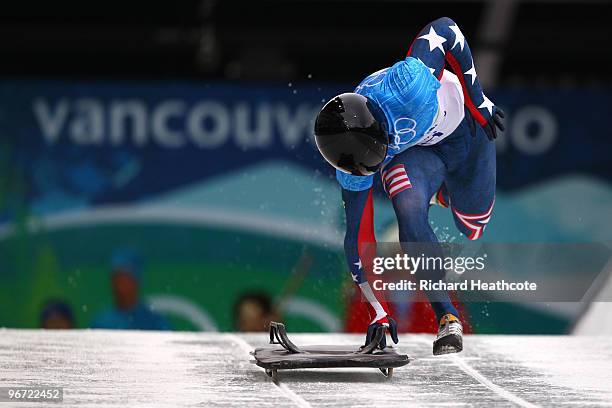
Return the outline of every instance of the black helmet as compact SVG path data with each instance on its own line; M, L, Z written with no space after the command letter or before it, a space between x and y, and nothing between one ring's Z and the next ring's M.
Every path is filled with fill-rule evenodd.
M383 112L376 104L366 97L355 93L344 93L333 98L324 106L316 118L315 127L315 141L320 152L331 165L340 170L355 175L363 176L372 174L377 171L386 156L389 140L386 129L386 120Z

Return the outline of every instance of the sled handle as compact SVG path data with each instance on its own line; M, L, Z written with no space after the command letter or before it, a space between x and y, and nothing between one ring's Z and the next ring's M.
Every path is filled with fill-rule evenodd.
M269 331L270 339L270 344L279 344L288 351L292 353L302 353L302 351L293 343L289 340L284 323L274 322L270 322L270 333Z

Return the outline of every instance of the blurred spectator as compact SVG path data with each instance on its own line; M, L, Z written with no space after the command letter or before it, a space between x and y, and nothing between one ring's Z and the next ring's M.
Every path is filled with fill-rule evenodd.
M97 315L92 322L92 328L140 330L169 330L170 326L165 318L151 309L139 299L139 287L142 275L142 262L137 253L127 249L118 249L112 257L111 280L111 286L115 303L113 307Z
M267 294L258 292L249 292L240 296L234 305L234 324L237 331L244 332L258 332L267 330L270 322L277 319L277 315L271 299Z
M40 315L40 327L44 329L71 329L75 328L75 319L71 307L65 301L53 299L46 302Z

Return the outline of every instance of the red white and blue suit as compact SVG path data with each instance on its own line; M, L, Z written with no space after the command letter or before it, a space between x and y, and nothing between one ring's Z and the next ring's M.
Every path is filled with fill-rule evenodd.
M495 125L493 118L497 108L484 94L478 79L469 45L457 24L449 18L441 18L425 26L413 41L406 59L370 75L361 82L354 91L375 102L385 114L390 141L388 152L379 175L355 176L337 171L337 178L342 187L342 195L345 207L347 227L344 245L347 261L353 280L362 287L368 283L362 266L369 256L363 253L363 243L374 241L372 194L373 178L379 176L386 193L391 200L398 220L400 242L438 242L429 222L428 213L431 198L435 197L442 205L450 207L459 231L472 240L480 238L491 217L495 194L496 172L495 144L489 140ZM459 316L446 293L427 293L438 320L447 312ZM444 271L439 271L439 275L430 277L443 279ZM376 314L380 318L380 308Z

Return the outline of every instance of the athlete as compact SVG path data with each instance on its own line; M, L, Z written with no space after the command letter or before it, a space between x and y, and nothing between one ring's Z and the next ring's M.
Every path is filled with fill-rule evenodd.
M415 38L404 60L374 73L363 80L352 93L344 93L333 98L322 108L315 121L315 141L322 155L336 170L337 179L341 185L347 225L344 245L347 262L353 279L375 313L365 338L368 343L375 329L381 325L387 326L393 341L397 343L397 329L385 303L377 299L365 275L363 261L372 256L364 253L363 242L375 241L373 229L372 185L375 173L379 172L384 190L392 202L399 226L399 238L404 251L409 252L407 243L437 243L437 238L428 221L429 202L451 208L457 228L471 240L480 239L491 216L495 196L496 168L495 146L492 142L497 136L497 129L504 130L502 119L505 115L484 94L478 79L469 45L456 23L445 16L430 23ZM439 321L439 330L433 346L434 355L458 352L462 351L462 326L459 314L445 291L425 292ZM444 279L445 270L428 271L430 280ZM440 245L433 244L430 255L441 253Z

